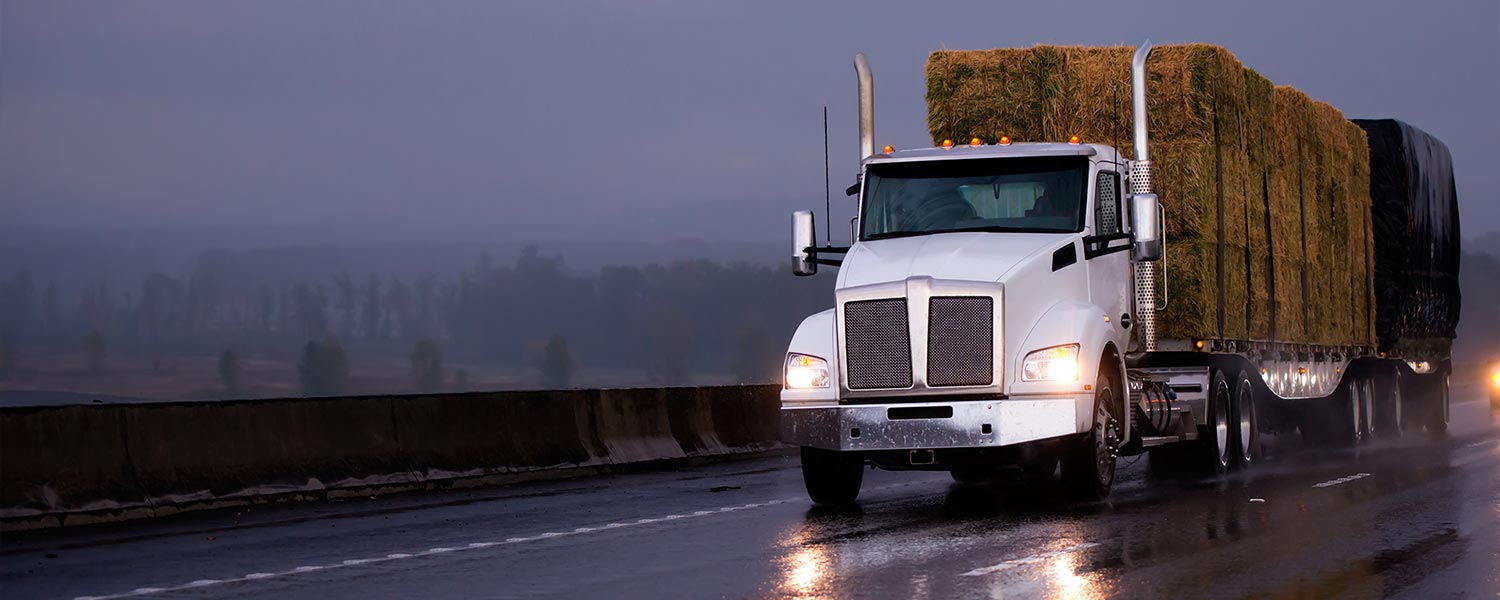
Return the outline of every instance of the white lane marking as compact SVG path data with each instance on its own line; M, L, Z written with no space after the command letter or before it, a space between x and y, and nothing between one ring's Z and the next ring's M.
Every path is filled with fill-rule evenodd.
M1091 542L1084 542L1075 545L1018 559L1009 560L989 566L977 568L961 574L961 576L983 576L1017 567L1029 565L1044 561L1061 555L1075 552L1098 546L1099 544Z
M1317 488L1324 488L1339 485L1371 476L1371 473L1358 473L1356 474L1315 484L1310 487Z
M349 559L323 565L300 566L289 570L273 573L257 572L234 578L215 580L198 580L190 583L173 586L138 588L129 592L97 596L79 596L74 600L109 600L178 591L234 583L283 577L365 564L387 562L520 543L599 532L603 531L698 517L806 501L804 497L794 497L698 511L688 514L674 514L653 518L643 518L632 521L622 521L596 527L580 527L573 530L547 532L525 537L510 537L500 541L476 542L460 547L435 547L424 551L412 553L393 553L374 558ZM931 483L929 480L870 487L867 492L882 491ZM1080 544L1078 548L1090 547L1095 544Z
M1498 442L1491 440L1484 440L1465 445L1468 448L1473 448L1493 444Z

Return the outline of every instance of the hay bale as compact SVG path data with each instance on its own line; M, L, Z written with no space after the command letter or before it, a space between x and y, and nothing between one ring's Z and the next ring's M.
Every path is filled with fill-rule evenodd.
M1246 175L1245 180L1247 184L1246 199L1247 224L1246 243L1250 257L1248 284L1251 296L1247 310L1248 338L1265 340L1272 338L1271 265L1271 251L1273 240L1270 218L1270 144L1273 84L1267 79L1251 69L1245 69L1246 109L1244 114Z
M1361 154L1342 114L1290 87L1278 86L1243 65L1225 48L1201 44L1156 47L1148 63L1150 127L1155 189L1165 206L1170 304L1160 317L1161 335L1169 339L1219 337L1325 343L1358 342L1363 291L1358 249L1369 244L1368 228L1355 224L1369 197L1359 186ZM1040 46L1034 48L933 52L926 66L929 131L934 140L1004 137L1017 141L1062 141L1075 134L1087 141L1114 144L1125 156L1131 155L1130 47L1103 48Z
M1131 156L1130 60L1133 47L1068 47L1040 46L1036 48L933 52L926 66L929 129L935 144L943 139L997 139L1003 135L1017 141L1065 141L1073 134L1092 142L1111 143L1118 138L1123 155ZM1215 124L1220 126L1224 146L1230 147L1231 132L1222 129L1245 109L1243 67L1225 48L1201 44L1157 47L1147 65L1153 94L1148 98L1155 182L1169 215L1166 232L1170 239L1195 239L1212 234L1217 222L1216 205L1197 202L1198 198L1215 198Z
M1370 187L1370 154L1367 135L1362 128L1351 122L1346 122L1344 127L1351 153L1350 165L1352 186L1346 207L1346 217L1348 221L1349 290L1352 309L1352 343L1363 345L1372 345L1376 343L1374 320L1373 270L1372 257L1374 253L1370 210L1371 206Z
M1158 316L1158 334L1165 339L1191 339L1211 336L1217 328L1216 296L1202 292L1216 287L1215 267L1217 247L1215 243L1198 240L1186 240L1167 244L1163 260L1168 269L1166 282L1167 306Z

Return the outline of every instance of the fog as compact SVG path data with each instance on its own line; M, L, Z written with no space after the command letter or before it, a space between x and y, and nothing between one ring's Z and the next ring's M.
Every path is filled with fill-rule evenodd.
M723 383L773 378L779 349L802 316L831 304L831 275L799 281L784 273L787 212L823 203L822 108L828 106L835 242L854 205L836 192L852 182L856 164L852 54L866 52L875 70L877 145L926 146L923 62L932 50L1054 44L1216 43L1279 84L1291 84L1355 117L1400 117L1444 139L1453 154L1465 237L1473 251L1500 255L1494 224L1500 221L1500 173L1484 157L1500 134L1500 7L1488 0L1422 4L1391 2L1135 3L857 4L640 2L636 3L92 2L7 2L0 6L0 275L8 301L0 357L26 376L3 387L187 398L226 395L219 369L228 350L246 374L236 395L300 393L298 364L313 344L337 340L348 361L348 391L407 391L421 386L405 374L421 341L431 341L444 355L444 389L539 386L550 340L566 339L574 385L634 385L654 382ZM1500 336L1493 317L1500 274L1479 257L1465 279L1466 313L1460 348ZM109 358L89 380L90 335L98 332ZM674 318L693 326L687 343L663 333ZM362 320L374 297L374 328L344 326ZM617 285L640 286L626 310ZM745 366L742 355L765 354L772 365Z

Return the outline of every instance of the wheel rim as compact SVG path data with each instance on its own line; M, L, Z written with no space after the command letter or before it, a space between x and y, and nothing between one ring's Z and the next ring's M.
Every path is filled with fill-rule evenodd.
M1229 406L1229 392L1227 382L1215 390L1215 438L1217 443L1218 459L1221 466L1228 464L1229 446L1228 442L1229 430L1228 414Z
M1110 448L1110 442L1109 438L1116 428L1117 424L1106 408L1113 399L1112 389L1108 387L1101 387L1096 399L1097 413L1095 419L1094 435L1095 447L1095 466L1096 476L1101 484L1111 485L1115 468L1114 455Z
M1253 391L1250 387L1248 381L1242 381L1238 395L1239 415L1239 435L1241 456L1246 463L1251 459L1252 450L1253 422Z

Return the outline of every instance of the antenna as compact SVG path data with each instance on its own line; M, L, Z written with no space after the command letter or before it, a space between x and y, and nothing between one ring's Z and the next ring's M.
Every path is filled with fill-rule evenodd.
M1126 165L1121 157L1121 150L1118 140L1118 121L1119 117L1118 86L1116 83L1112 88L1112 103L1114 114L1112 121L1113 148L1116 153L1115 162L1117 169L1122 168ZM1124 184L1125 174L1117 171L1116 178L1116 201L1118 206L1124 206ZM1124 221L1123 215L1117 215L1117 223ZM1124 226L1118 227L1123 232Z
M829 169L829 155L828 126L827 105L823 105L823 133L825 169L825 244L831 247L831 211Z

